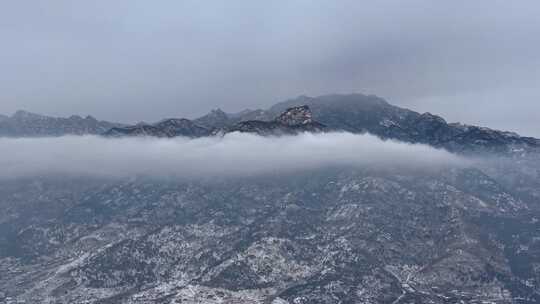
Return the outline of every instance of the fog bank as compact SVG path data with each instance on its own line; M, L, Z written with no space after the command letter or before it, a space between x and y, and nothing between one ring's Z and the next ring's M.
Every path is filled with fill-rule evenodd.
M384 141L370 135L358 135L347 133L303 134L296 136L272 137L262 137L250 134L232 133L222 137L211 137L196 139L179 138L171 139L143 138L127 138L115 139L92 136L73 136L53 138L38 138L0 139L0 149L3 153L0 159L0 178L6 179L48 174L65 174L99 176L118 178L143 175L161 177L170 176L187 178L233 176L245 176L272 173L282 173L336 166L359 167L386 166L398 166L416 168L430 168L435 166L458 165L465 161L449 152L435 149L425 145L415 145L391 141Z

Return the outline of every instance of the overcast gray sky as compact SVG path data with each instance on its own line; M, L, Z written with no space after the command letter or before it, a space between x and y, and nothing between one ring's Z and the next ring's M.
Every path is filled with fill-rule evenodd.
M234 1L122 0L73 1L69 0L0 1L0 113L9 114L18 109L54 115L90 114L102 119L121 121L150 121L173 116L193 117L218 107L230 112L250 108L267 107L277 102L299 95L360 92L379 95L394 104L440 114L452 121L459 121L518 131L522 134L540 136L540 3L536 1L461 0L445 1L421 0L338 1L294 0L272 1L238 0Z

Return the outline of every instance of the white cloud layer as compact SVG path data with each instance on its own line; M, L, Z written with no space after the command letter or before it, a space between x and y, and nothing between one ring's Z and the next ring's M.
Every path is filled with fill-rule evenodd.
M122 178L136 175L161 176L174 176L187 178L253 175L271 173L290 172L336 166L359 167L382 166L396 166L416 168L429 168L441 166L462 164L463 160L455 155L423 145L415 145L390 141L383 141L371 135L358 135L347 133L303 134L296 136L272 137L262 137L248 134L232 133L222 137L212 137L196 139L178 138L173 139L135 138L112 139L92 136L73 136L53 138L38 138L0 139L0 150L3 154L0 158L0 178L15 178L46 174L71 174Z

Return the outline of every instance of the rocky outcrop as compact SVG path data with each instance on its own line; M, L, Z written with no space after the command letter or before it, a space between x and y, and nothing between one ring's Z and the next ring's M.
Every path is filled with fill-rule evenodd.
M313 120L311 111L309 107L304 105L305 106L293 107L289 108L279 115L278 117L271 121L250 120L241 122L231 127L220 130L217 132L223 134L233 132L252 133L260 135L291 135L303 132L312 132L314 133L326 131L326 126Z
M312 113L308 105L301 105L303 106L293 107L288 109L277 117L275 121L284 125L293 126L305 125L313 123Z

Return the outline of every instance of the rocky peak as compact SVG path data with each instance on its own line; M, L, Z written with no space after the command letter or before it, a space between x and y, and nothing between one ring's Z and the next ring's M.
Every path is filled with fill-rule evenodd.
M278 122L285 125L292 126L304 125L309 124L313 122L312 113L308 105L304 105L300 106L289 108L284 112L276 118L276 122Z
M289 108L273 120L266 121L264 120L252 120L242 121L233 126L221 130L221 133L237 132L254 133L261 135L276 135L297 134L303 132L322 132L326 130L326 126L325 125L313 120L311 109L306 105Z

